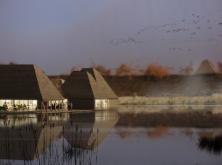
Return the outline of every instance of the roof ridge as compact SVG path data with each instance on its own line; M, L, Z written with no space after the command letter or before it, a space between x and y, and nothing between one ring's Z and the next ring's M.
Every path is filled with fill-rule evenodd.
M217 73L217 70L215 66L210 60L206 59L202 61L196 71L195 74L210 74Z
M91 75L95 80L96 82L96 77L95 73L96 69L94 68L84 68L80 71L90 73Z
M38 80L37 76L36 67L35 65L30 65L33 67L33 71L35 76L33 77L35 77L35 81L36 85L38 88L39 93L39 97L40 97L42 101L43 99L41 91Z
M87 72L86 73L88 77L88 81L90 86L91 93L92 92L94 100L96 98L95 95L96 95L94 89L93 85L91 81L91 77L95 82L95 85L97 83L95 78L91 73Z
M40 79L40 77L45 78L45 79L46 80L43 79L43 81L47 80L47 83L49 83L44 85L48 85L48 89L50 87L52 91L53 90L55 91L57 96L61 99L64 99L62 95L61 94L54 85L51 81L46 75L42 69L35 65L33 65L37 81L37 83L40 93L42 101L43 100L48 100L48 99L45 95L45 90L48 90L46 89L44 89L42 88L47 86L41 86L43 85ZM46 93L49 94L49 92Z
M81 71L71 74L62 87L66 96L66 97L73 98L81 98L100 99L116 99L117 97L109 85L100 73L94 68L86 68L88 69L83 68Z

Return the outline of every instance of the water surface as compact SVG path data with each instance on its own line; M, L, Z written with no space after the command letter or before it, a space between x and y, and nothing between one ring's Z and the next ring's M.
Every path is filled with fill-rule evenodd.
M34 114L30 115L0 115L0 164L5 165L15 164L22 165L22 164L33 165L49 164L58 165L62 164L66 165L71 164L114 165L133 165L137 164L168 165L188 165L218 165L222 163L222 114L215 114L198 112L188 113L168 113L125 112L113 111L105 111L70 113L66 113L58 115L51 114L47 115Z

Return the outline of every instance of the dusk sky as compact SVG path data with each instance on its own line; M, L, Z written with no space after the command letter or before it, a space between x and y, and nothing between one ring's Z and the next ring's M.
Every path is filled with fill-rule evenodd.
M12 61L18 63L33 63L39 66L49 74L57 74L66 72L73 66L82 66L86 67L92 64L101 64L111 68L115 68L122 63L128 63L133 65L142 67L150 63L159 63L164 65L176 67L183 66L192 62L196 65L203 59L208 58L215 62L219 60L222 61L222 0L0 0L0 62L5 63Z

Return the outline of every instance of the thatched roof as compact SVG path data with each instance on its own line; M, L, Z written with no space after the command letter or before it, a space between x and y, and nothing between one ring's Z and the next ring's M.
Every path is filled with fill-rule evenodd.
M0 98L3 99L24 99L31 100L29 99L46 101L53 100L61 100L65 99L63 97L49 79L42 70L38 67L34 65L0 65Z
M199 67L195 73L196 74L213 74L217 73L215 68L213 64L208 60L206 59L207 60L203 60L200 65Z
M69 77L66 80L62 87L63 92L65 96L66 97L70 99L117 99L116 95L107 83L102 76L96 69L92 68L86 68L79 71L73 71Z

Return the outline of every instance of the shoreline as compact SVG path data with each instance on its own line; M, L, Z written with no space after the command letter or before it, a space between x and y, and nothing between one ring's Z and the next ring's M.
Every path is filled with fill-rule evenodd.
M55 111L44 111L38 110L36 111L18 111L20 112L16 111L0 112L0 115L15 114L15 115L19 114L17 115L22 114L56 114L71 113L81 113L85 112L86 113L93 112L93 110L65 110L57 111L59 110Z
M82 110L78 109L74 110L58 110L50 111L52 110L45 111L47 110L27 111L16 111L0 112L0 115L13 115L32 114L55 114L74 113L89 113L94 112L111 111L115 111L119 113L182 113L186 112L189 113L196 112L214 114L221 114L222 112L222 105L203 105L199 104L195 105L170 105L164 104L160 105L147 105L137 104L133 104L121 105L121 104L115 108L111 109L91 110Z
M168 96L156 97L138 96L127 96L119 97L120 106L121 105L146 105L144 106L151 105L163 105L172 106L170 105L176 106L180 106L184 105L185 106L192 106L190 105L198 106L196 105L204 106L202 105L211 106L222 106L222 97L221 95L219 96L177 96Z

